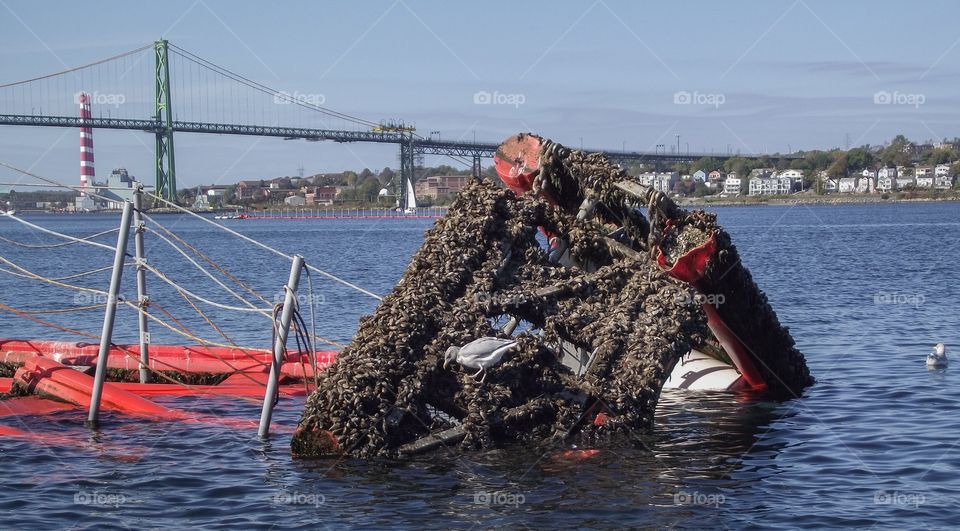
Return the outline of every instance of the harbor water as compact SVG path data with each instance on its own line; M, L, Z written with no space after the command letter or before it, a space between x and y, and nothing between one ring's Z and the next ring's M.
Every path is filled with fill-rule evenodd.
M514 447L474 454L445 450L407 461L301 460L291 458L289 441L304 399L282 399L273 418L280 428L265 442L255 432L209 425L149 422L104 412L98 432L83 427L84 412L68 411L40 417L4 417L0 424L28 432L66 438L70 443L42 445L0 437L0 458L6 466L0 497L0 527L32 529L192 527L295 528L639 528L952 528L960 521L960 414L960 324L960 207L951 203L718 207L719 221L731 233L745 263L804 352L817 383L796 400L771 402L719 393L665 392L652 434L638 434L631 447L601 448L597 455L538 451ZM307 262L379 294L389 293L433 219L253 219L217 221L284 252L302 254ZM167 215L153 217L273 302L281 300L290 263L189 216ZM43 247L60 241L0 217L0 237L1 257L45 277L58 278L111 265L110 252L89 246ZM315 273L301 282L300 303L315 308L318 334L336 343L348 343L360 317L373 311L377 301ZM0 271L0 304L29 311L82 307L103 301ZM151 264L194 293L224 304L241 304L149 231L145 250ZM272 333L269 318L205 306L203 310L233 342L268 349ZM149 296L197 336L226 343L169 285L150 274ZM217 397L157 398L161 404L217 416L257 420L260 407L256 401ZM24 220L80 237L107 230L119 224L119 214L26 215ZM5 311L0 313L0 337L86 340ZM98 335L103 309L73 313L33 314L62 327ZM114 342L137 342L135 311L120 307ZM933 343L944 342L956 366L929 371L923 362ZM153 343L187 343L187 339L152 325ZM105 290L109 271L68 281ZM133 269L126 268L122 294L136 298ZM115 232L95 239L115 245Z

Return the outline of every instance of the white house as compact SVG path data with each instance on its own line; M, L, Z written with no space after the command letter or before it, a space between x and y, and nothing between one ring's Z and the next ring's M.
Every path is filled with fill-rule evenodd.
M857 181L855 193L874 193L876 188L875 181L874 177L860 177Z
M879 179L892 178L896 178L898 174L897 172L897 168L893 167L885 167L880 169L877 173L878 180Z
M786 177L792 179L798 179L803 178L804 174L803 170L795 169L788 169L782 171L777 174L777 176L782 177Z
M940 176L949 175L950 171L950 165L946 164L940 164L935 167L934 171L934 175L939 177Z
M933 175L934 169L929 166L916 166L914 174L918 177L929 175Z
M737 176L736 172L730 172L724 181L723 189L723 193L727 195L740 195L742 188L742 180Z
M708 179L705 184L711 188L722 188L726 177L724 173L718 170L714 170L708 173Z
M902 189L917 185L913 176L908 177L904 176L905 177L898 177L895 179L896 183L896 189Z
M946 175L935 176L935 187L940 190L944 190L949 189L953 186L954 177L948 174Z
M748 195L784 195L790 193L792 186L791 178L786 177L752 177L749 181Z
M926 175L916 177L916 186L919 188L923 188L932 189L934 186L934 181L935 177L931 174L924 174Z
M880 192L890 192L894 190L895 184L895 179L891 177L882 177L877 179L877 190Z
M707 181L708 175L704 170L699 170L693 173L693 178L695 181L703 183Z
M284 201L285 205L290 206L304 206L306 201L305 202L305 197L298 195L292 195L285 198Z
M839 182L838 191L841 193L851 193L855 192L856 188L856 183L857 179L853 177L840 178Z
M663 172L655 175L655 176L652 182L652 186L654 190L666 193L672 191L679 179L678 172Z

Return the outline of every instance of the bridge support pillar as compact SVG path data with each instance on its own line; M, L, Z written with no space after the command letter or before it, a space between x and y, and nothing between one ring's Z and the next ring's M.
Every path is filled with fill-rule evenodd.
M177 196L175 168L171 98L169 78L168 47L168 41L161 40L155 42L156 90L156 120L161 123L161 128L155 132L156 142L156 185L155 194L169 201L176 202Z
M400 175L401 177L397 185L397 195L398 205L401 209L405 209L407 204L407 187L406 183L410 182L412 187L414 180L415 157L414 156L414 141L411 134L400 145Z

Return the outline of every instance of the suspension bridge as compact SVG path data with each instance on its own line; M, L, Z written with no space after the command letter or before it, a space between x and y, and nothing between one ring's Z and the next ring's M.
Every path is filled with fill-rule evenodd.
M482 160L493 156L500 143L425 138L403 122L376 122L325 107L322 96L287 92L270 87L218 65L165 40L159 40L152 44L77 67L25 80L0 84L0 125L129 130L153 134L155 139L155 192L169 201L175 201L177 190L174 133L191 133L239 135L280 138L288 140L385 143L399 145L401 178L394 183L399 204L406 204L406 182L413 180L416 161L422 154L447 156L471 167L475 175L480 175ZM619 162L632 161L659 164L694 161L707 156L722 160L735 156L750 158L769 157L757 154L725 154L667 151L659 146L655 152L635 151L604 151L610 159ZM88 116L77 115L80 94L86 94L93 112ZM789 155L774 155L773 159L795 158Z

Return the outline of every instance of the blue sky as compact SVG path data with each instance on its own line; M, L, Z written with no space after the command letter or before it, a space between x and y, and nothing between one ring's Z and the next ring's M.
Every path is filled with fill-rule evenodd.
M279 90L321 96L325 106L371 120L400 119L416 124L421 135L440 130L440 137L498 141L518 131L533 131L574 146L653 150L658 143L674 147L679 133L682 150L768 152L882 143L900 132L918 140L960 136L960 98L954 90L960 77L960 4L953 2L816 1L696 2L449 2L412 0L266 3L214 1L122 2L49 2L0 0L0 84L32 78L128 51L162 37L206 59ZM180 186L295 174L302 163L306 173L398 165L395 146L292 142L282 140L182 134L175 138ZM0 127L0 159L64 181L76 182L78 133L70 130ZM97 130L94 134L99 177L118 165L152 183L152 136L142 133ZM476 94L491 93L494 104L475 104ZM17 178L5 169L0 174L4 181Z

